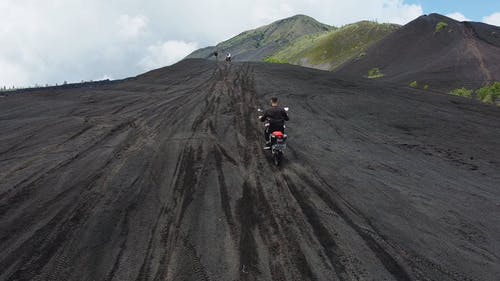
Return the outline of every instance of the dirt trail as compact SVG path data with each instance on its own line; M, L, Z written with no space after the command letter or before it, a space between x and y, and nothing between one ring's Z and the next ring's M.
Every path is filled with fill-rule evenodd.
M487 83L494 80L492 80L492 76L490 72L486 66L482 55L478 48L477 43L477 39L472 28L468 26L464 26L464 35L467 48L468 52L470 52L477 60L479 64L481 72L483 73L483 80Z
M496 141L500 136L500 113L497 108L479 104L471 104L458 98L422 93L406 93L400 89L364 81L344 81L327 72L289 66L254 63L217 63L201 60L190 60L113 85L60 91L42 91L4 97L0 104L0 237L0 280L445 280L491 280L500 274L500 238L499 150ZM291 107L291 120L288 125L289 149L282 167L276 168L261 146L262 129L255 112L274 94Z

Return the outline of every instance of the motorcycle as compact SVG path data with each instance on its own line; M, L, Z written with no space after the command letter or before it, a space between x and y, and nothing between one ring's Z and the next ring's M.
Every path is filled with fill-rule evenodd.
M286 143L287 135L280 131L275 131L270 134L270 150L272 155L273 161L276 166L279 166L282 160L284 152L286 148ZM263 124L266 128L270 126L269 120L268 120ZM290 107L284 107L284 110L288 112L289 108ZM262 109L258 109L258 112L261 113L264 111ZM260 115L259 118L260 120Z

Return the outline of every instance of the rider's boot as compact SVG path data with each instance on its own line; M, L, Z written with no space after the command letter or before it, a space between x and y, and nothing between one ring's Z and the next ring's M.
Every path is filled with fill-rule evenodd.
M272 142L270 141L266 141L266 145L264 147L265 150L267 150L271 149L272 145Z

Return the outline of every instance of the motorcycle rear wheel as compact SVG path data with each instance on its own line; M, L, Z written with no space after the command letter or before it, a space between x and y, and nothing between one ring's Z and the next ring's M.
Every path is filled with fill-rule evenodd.
M280 165L282 158L282 152L280 151L276 151L273 156L275 165L278 166Z

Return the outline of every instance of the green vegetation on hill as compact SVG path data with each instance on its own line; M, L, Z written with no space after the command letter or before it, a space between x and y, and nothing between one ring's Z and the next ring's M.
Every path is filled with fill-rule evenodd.
M292 40L306 34L315 33L319 31L326 31L331 29L331 27L321 23L310 17L302 15L298 15L293 17L284 19L259 28L243 32L237 36L225 41L217 46L223 48L236 45L248 39L254 41L256 48L275 42L282 40Z
M231 52L236 60L240 60L259 61L263 60L287 46L294 40L303 36L331 30L335 28L321 23L310 17L303 15L297 15L292 17L280 20L261 27L243 32L236 36L220 43L216 46L200 49L187 56L187 58L211 58L214 51L217 50L220 52Z
M473 98L472 97L473 90L467 89L464 87L460 88L458 88L451 91L450 92L449 94L453 95L458 96L469 98Z
M495 103L500 102L500 82L496 82L492 84L481 88L476 91L476 93L477 99L487 103Z
M436 33L439 32L444 29L448 26L448 23L441 21L442 22L438 22L435 27L435 31Z
M369 46L396 30L400 26L393 24L382 24L366 21L360 22L348 25L341 28L311 35L307 35L300 37L282 50L271 56L271 58L290 63L305 66L314 67L327 70L332 70L339 66L351 58L362 59L366 55L365 51Z
M429 85L427 84L423 84L422 86L421 82L419 85L419 82L415 80L411 82L407 85L412 88L413 88L417 89L415 88L420 88L424 90L429 90Z
M368 75L367 77L371 79L374 79L384 77L384 74L380 72L379 68L371 68L373 69L369 70Z
M270 57L268 58L267 58L263 61L268 63L283 64L287 64L287 62L281 61L280 60L275 58Z
M475 91L475 95L473 95L474 90L467 89L463 87L461 88L455 89L449 92L449 94L463 97L468 98L472 98L474 97L478 100L485 103L496 104L500 106L500 82L495 82L491 84L483 87Z

